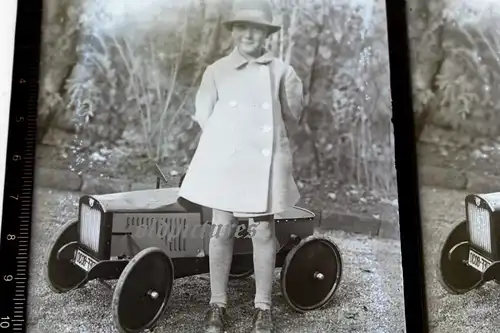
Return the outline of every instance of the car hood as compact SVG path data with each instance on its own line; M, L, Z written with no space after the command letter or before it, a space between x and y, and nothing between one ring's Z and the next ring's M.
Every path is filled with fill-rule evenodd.
M177 211L185 211L185 209L179 204L178 199L179 188L164 188L160 189L141 190L99 195L89 195L88 198L92 198L99 203L105 212L115 212L138 211L151 210L151 211L167 209L172 212Z
M153 211L186 212L186 205L182 205L179 201L179 188L168 188L144 190L98 195L87 195L85 201L87 201L91 198L98 202L105 212L124 212ZM298 219L312 219L316 216L313 212L304 208L293 206L283 212L275 214L275 219L279 220L292 221Z
M315 218L316 215L311 211L307 209L295 206L289 208L283 212L275 214L275 219L278 220L290 220L307 219L311 219Z

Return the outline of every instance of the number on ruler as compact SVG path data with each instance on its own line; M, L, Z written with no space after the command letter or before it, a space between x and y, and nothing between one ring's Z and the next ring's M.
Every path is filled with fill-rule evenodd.
M24 121L24 117L17 117L16 115L16 122L20 122Z
M15 240L16 238L16 236L12 234L8 234L7 236L7 240Z
M9 282L13 280L13 276L11 275L5 275L4 277L4 281Z
M19 194L16 196L9 196L12 198L16 200L19 200Z
M15 161L17 161L21 160L21 156L16 154L17 155L13 155L12 159Z
M5 328L9 328L10 326L10 319L7 315L7 317L0 318L0 328L5 329Z

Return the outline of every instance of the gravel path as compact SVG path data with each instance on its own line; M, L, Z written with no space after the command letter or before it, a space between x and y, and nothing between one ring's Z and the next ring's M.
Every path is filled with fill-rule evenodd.
M498 313L500 306L500 287L491 281L479 289L470 292L464 295L450 295L442 288L437 279L436 273L439 245L442 239L448 235L448 228L453 222L464 218L465 211L464 204L465 192L428 188L424 188L421 193L422 218L423 224L424 249L426 272L426 283L431 333L457 333L468 332L483 333L498 332L500 325L500 320Z
M404 331L404 307L400 250L399 241L375 239L335 232L328 235L337 243L343 253L344 267L343 281L331 303L324 309L300 315L295 313L285 304L280 292L278 280L275 280L274 290L275 314L278 332L361 332L388 333ZM107 333L116 332L112 323L111 306L112 293L98 283L92 282L82 289L65 294L59 295L52 293L46 285L42 273L43 255L47 248L50 238L61 224L73 217L77 209L77 194L38 189L36 193L31 255L28 326L33 332L56 333ZM209 299L209 283L204 275L176 280L174 286L174 293L167 312L155 332L200 332L202 317ZM229 299L232 305L228 311L231 318L229 332L248 332L251 322L254 281L251 277L242 281L231 281Z

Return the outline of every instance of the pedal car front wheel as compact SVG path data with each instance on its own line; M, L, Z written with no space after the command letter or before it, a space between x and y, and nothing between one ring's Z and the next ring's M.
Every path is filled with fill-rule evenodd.
M463 294L480 286L483 283L480 283L481 277L480 273L462 261L454 261L450 260L449 253L454 246L460 243L468 240L468 235L466 225L466 221L459 221L451 226L450 231L440 246L438 254L437 276L440 283L445 290L452 294Z
M281 291L288 304L295 310L299 312L311 311L319 308L327 304L332 298L339 285L342 275L342 263L341 254L337 246L328 239L315 236L310 236L303 240L288 253L282 267L280 279L281 281Z
M153 327L157 322L165 310L167 306L171 296L174 277L174 268L171 260L165 252L158 248L148 248L143 250L131 259L120 276L113 294L112 306L113 320L120 333L142 332Z
M63 293L72 290L82 282L85 278L85 272L73 264L69 259L58 259L58 251L65 245L71 242L78 241L78 221L74 220L63 225L54 236L47 253L45 257L44 270L44 276L47 283L51 290L57 293Z

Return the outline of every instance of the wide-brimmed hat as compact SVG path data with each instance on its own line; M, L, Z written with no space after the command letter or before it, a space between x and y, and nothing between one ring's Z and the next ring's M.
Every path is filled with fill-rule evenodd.
M246 22L266 26L269 30L269 34L279 31L281 27L277 25L273 24L273 20L272 7L270 2L266 0L235 0L233 3L232 10L229 19L224 21L223 24L228 30L231 30L234 23L241 22Z

